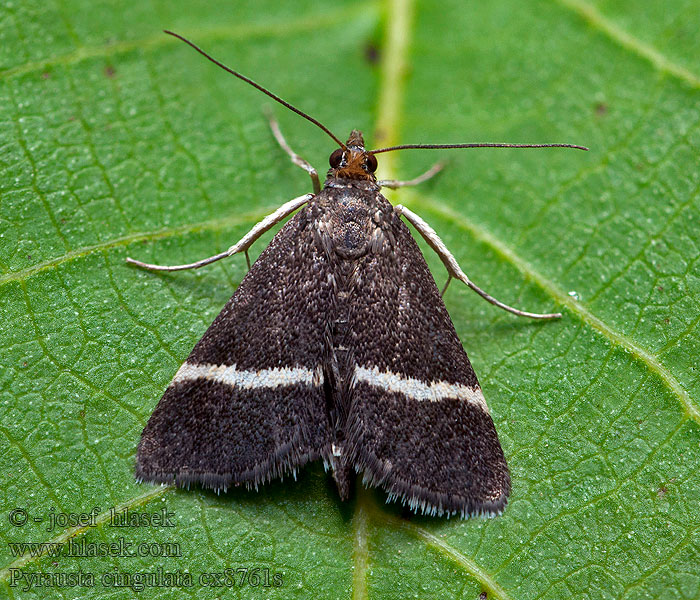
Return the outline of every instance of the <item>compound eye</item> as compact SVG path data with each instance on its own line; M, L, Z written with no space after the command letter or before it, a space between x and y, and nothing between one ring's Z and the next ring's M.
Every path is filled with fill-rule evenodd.
M376 157L372 154L368 154L366 160L365 164L367 169L370 173L374 173L376 170L378 165Z
M339 148L332 153L329 158L329 163L332 168L337 168L341 164L344 154L344 149Z

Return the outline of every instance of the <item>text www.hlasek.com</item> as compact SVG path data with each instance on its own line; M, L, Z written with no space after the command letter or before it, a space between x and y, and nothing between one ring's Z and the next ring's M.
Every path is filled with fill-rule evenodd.
M17 557L28 555L35 558L46 555L53 557L182 557L181 545L177 542L144 542L135 544L120 537L117 541L109 543L101 542L89 542L85 540L70 540L66 543L38 542L8 542L12 556Z

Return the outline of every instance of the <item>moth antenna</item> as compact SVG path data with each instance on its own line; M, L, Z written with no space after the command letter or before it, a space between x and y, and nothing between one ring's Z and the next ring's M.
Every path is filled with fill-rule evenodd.
M368 154L374 154L398 150L409 149L443 149L466 148L549 148L553 147L570 148L587 151L590 149L580 145L556 143L550 144L522 144L500 143L467 143L463 144L407 144L388 147L368 151Z
M187 44L210 61L229 73L251 85L271 98L311 122L317 126L330 136L339 146L345 150L347 149L346 145L337 138L330 130L317 120L289 103L246 76L228 67L210 55L188 39L177 33L168 30L164 30L165 33L179 39Z

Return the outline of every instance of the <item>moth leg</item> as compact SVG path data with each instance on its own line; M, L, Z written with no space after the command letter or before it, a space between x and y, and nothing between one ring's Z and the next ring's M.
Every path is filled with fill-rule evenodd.
M245 252L249 269L250 263L247 252L249 248L262 234L313 198L313 194L305 194L282 205L274 212L267 216L259 222L240 240L226 251L190 264L170 266L150 264L127 257L126 262L130 263L145 269L161 271L174 271L198 268L240 252Z
M277 142L290 157L293 163L308 172L312 180L314 194L318 194L321 190L319 178L317 173L313 166L294 152L286 141L280 129L277 121L271 113L268 113L267 116L271 130Z
M403 215L417 230L429 245L439 256L446 268L450 277L448 284L452 277L461 281L487 301L496 306L515 315L529 317L535 319L552 319L561 318L561 313L549 313L543 314L526 312L507 305L494 298L473 283L461 269L456 260L434 230L418 215L401 205L396 205L395 210L399 215Z
M428 180L433 177L442 170L445 165L445 161L439 161L432 166L429 170L414 179L408 180L380 180L376 183L382 187L387 187L391 189L396 189L400 187L412 186L417 185Z
M447 289L453 278L451 274L449 272L448 274L448 278L441 292L441 296L445 296L444 295Z

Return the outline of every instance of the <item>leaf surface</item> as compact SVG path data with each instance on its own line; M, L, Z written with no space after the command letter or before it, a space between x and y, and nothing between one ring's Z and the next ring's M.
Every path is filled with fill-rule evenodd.
M460 2L328 3L135 3L27 2L0 8L0 295L4 318L0 324L1 464L0 590L8 598L477 597L482 590L492 598L700 598L699 350L700 216L698 156L700 104L699 12L695 3L513 2L466 5ZM219 253L280 204L311 189L308 177L277 148L260 109L271 102L159 31L172 28L320 120L342 138L353 128L365 130L370 145L483 141L580 143L592 151L530 150L409 151L381 156L385 176L413 177L442 157L450 160L441 176L419 187L387 194L428 219L472 279L500 299L528 310L565 312L559 323L533 323L504 314L453 282L444 299L486 394L513 476L513 493L506 512L496 519L463 521L408 516L374 490L361 490L344 505L320 465L312 465L292 480L222 495L135 483L132 464L140 432L173 374L243 277L246 263L240 256L195 272L158 275L128 267L125 256L174 265ZM334 144L320 131L277 105L272 108L293 148L323 172ZM167 516L167 526L110 527L110 507ZM116 556L68 556L66 548L80 544L117 544ZM35 557L10 543L58 543L64 555ZM92 513L96 522L51 524L51 515ZM425 251L439 285L446 279L438 258ZM60 573L82 573L82 585L61 584ZM30 586L29 573L53 573L49 583ZM252 248L259 254L271 233Z

